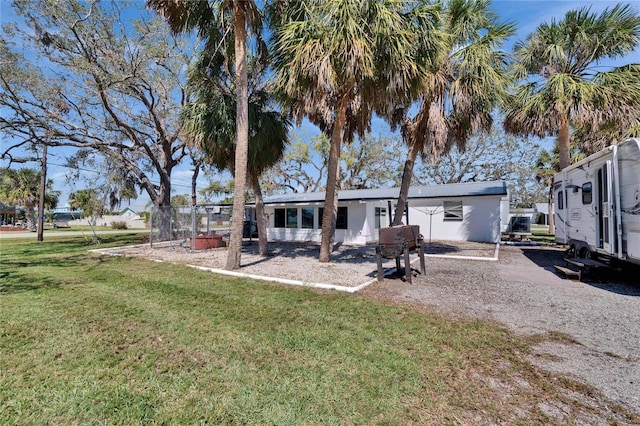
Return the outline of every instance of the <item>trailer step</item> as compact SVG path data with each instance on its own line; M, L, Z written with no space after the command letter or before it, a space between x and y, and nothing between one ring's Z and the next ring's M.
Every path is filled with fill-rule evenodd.
M577 258L573 258L565 257L564 260L567 264L567 266L570 264L575 266L579 268L593 268L608 267L608 265L604 263L591 259Z
M577 271L573 270L572 269L557 265L554 265L554 268L560 272L564 274L564 276L568 278L573 277L577 277L578 281L582 280L581 279L581 271Z

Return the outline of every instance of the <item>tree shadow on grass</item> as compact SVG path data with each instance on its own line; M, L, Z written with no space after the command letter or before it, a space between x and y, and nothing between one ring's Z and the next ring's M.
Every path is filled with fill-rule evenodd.
M50 258L34 259L27 261L15 261L3 262L0 274L0 296L19 293L29 291L35 291L45 289L54 289L77 283L76 278L71 274L64 278L56 278L56 274L45 275L42 270L46 268L53 270L58 269L82 271L95 267L97 263L103 263L104 260L100 258L93 258L89 259L80 257L71 257L69 258Z
M23 274L10 274L8 273L4 276L2 276L0 284L0 296L39 290L47 288L59 288L61 283L56 280L49 278L43 278L34 283L33 279Z

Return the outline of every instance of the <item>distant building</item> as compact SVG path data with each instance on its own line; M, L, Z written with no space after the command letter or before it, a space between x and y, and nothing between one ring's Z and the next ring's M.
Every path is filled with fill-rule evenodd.
M129 207L125 207L119 214L123 219L128 220L140 219L140 215L135 211Z
M16 223L16 218L17 210L15 206L10 206L0 203L0 225L12 225Z

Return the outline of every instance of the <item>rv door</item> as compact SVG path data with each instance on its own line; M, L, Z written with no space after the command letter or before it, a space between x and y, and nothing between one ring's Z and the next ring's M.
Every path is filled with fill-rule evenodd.
M609 159L597 172L597 176L598 210L596 215L598 234L598 248L602 249L610 254L614 254L615 250L614 219L613 200L613 183L612 164Z

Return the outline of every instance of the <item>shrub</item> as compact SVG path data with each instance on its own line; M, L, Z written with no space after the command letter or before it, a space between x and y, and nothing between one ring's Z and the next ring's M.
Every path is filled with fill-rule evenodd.
M149 226L150 214L151 216L150 212L144 211L140 213L140 216L143 220L145 225Z
M124 230L128 229L127 225L125 221L118 221L116 222L111 222L111 225L112 229L117 230Z

